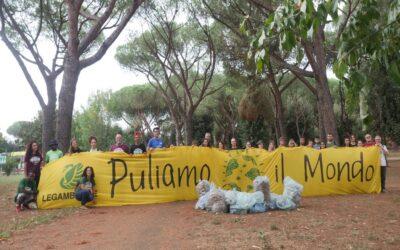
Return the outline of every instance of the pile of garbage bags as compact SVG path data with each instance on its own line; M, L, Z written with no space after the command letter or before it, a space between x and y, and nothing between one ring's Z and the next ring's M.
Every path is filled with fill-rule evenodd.
M217 213L228 213L236 214L259 213L265 212L269 210L292 210L300 206L301 195L303 191L303 186L288 176L284 178L284 190L282 195L275 194L270 192L269 180L267 176L257 176L252 183L255 191L250 193L246 192L240 192L236 190L223 190L217 187L212 183L205 180L200 181L196 187L199 198L195 206L196 209L200 209Z

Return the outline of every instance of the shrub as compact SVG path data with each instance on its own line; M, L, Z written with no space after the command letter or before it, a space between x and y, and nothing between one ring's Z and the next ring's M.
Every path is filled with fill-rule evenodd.
M4 172L5 172L8 177L17 166L18 162L16 158L14 157L7 156L6 163L2 165L2 168Z

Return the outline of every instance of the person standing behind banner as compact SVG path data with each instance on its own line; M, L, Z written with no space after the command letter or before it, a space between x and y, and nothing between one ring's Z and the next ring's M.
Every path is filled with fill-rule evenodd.
M350 137L350 147L357 147L357 140L354 134L353 133Z
M140 132L136 131L134 133L134 143L130 148L130 154L134 154L133 155L137 154L141 154L146 153L146 148L143 142L142 144L140 140L141 139L141 135Z
M288 147L297 147L296 143L295 143L294 139L290 139L288 143Z
M160 129L159 127L155 127L153 130L153 138L150 139L147 146L147 151L150 151L154 149L161 148L165 148L165 145L163 141L160 137Z
M350 138L346 137L344 139L344 145L342 146L347 147L351 147L351 146L350 142L351 144Z
M90 148L89 152L100 152L100 151L97 147L97 138L94 136L90 136L89 139Z
M223 141L224 140L220 140L218 143L218 149L221 150L225 150L225 145Z
M319 149L317 150L321 149L321 142L319 137L315 137L314 139L314 143L313 148L315 149Z
M237 146L237 142L236 138L232 137L234 138L231 138L231 150L235 150L239 148Z
M376 135L375 138L375 145L379 146L380 148L380 156L381 174L381 192L384 193L386 192L385 182L386 180L386 172L388 164L387 163L387 157L389 154L389 152L386 146L381 143L381 137L378 135Z
M274 140L270 140L269 143L268 148L268 152L271 152L275 150L276 148Z
M368 147L375 146L375 142L372 140L372 136L370 134L366 134L365 137L365 144L364 142L363 147Z
M24 160L24 170L25 176L28 176L28 173L33 172L35 177L36 187L36 189L39 183L41 172L41 168L43 167L44 163L42 155L39 150L38 143L35 141L31 141L27 146L25 155Z
M299 139L299 146L306 146L306 141L304 136L301 136Z
M327 136L326 148L336 147L336 144L333 137L332 133L328 133Z
M211 147L213 145L211 133L210 132L206 132L204 138L207 139L208 143L208 145L206 146Z
M204 147L210 147L210 143L208 139L206 138L204 138L202 143L201 146Z
M94 178L95 178L95 174L93 169L91 166L87 166L84 170L80 179L76 187L75 194L75 196L76 200L80 201L82 206L82 208L86 208L86 203L92 201L93 204L96 204L95 197L95 186L96 184Z
M70 146L68 151L69 155L77 153L81 153L82 151L79 147L77 140L74 138L72 138L70 142Z
M125 144L123 144L123 137L121 133L117 133L115 139L116 144L113 144L110 149L111 152L124 152L128 154L129 154L129 147Z
M48 163L58 159L64 156L62 151L58 149L58 142L56 140L52 140L49 145L51 150L49 150L46 154L46 163Z

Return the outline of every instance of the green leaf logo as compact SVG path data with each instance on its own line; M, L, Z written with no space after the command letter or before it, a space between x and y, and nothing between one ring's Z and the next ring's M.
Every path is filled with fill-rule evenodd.
M252 168L244 175L246 176L252 180L253 180L258 176L260 175L260 171L256 168Z
M64 168L63 172L65 172L64 176L61 180L60 182L60 186L65 189L72 189L75 187L77 182L79 181L84 169L82 164L80 163L76 164L71 164L64 166Z
M234 169L238 168L239 166L239 164L236 159L230 159L227 165L226 172L225 171L226 176L228 176L232 175Z
M251 161L255 167L257 165L256 161L253 157L248 155L244 155L243 158L243 160L247 161Z

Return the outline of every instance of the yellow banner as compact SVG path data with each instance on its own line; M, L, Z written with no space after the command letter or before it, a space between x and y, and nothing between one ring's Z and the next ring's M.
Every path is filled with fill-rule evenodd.
M86 166L92 166L95 174L97 197L97 206L116 206L132 204L139 204L160 203L181 200L192 200L197 198L195 187L200 179L206 179L225 189L235 188L241 191L252 192L252 180L259 175L269 176L271 191L280 195L283 190L283 176L289 176L304 186L304 196L310 196L357 193L375 193L380 192L380 156L378 147L362 148L332 148L321 150L316 150L304 147L290 148L280 148L271 153L260 149L222 151L214 148L200 147L174 147L169 149L160 149L148 154L131 156L124 153L82 153L64 157L43 167L39 185L38 202L39 207L44 209L75 206L79 206L79 202L75 200L74 189Z

